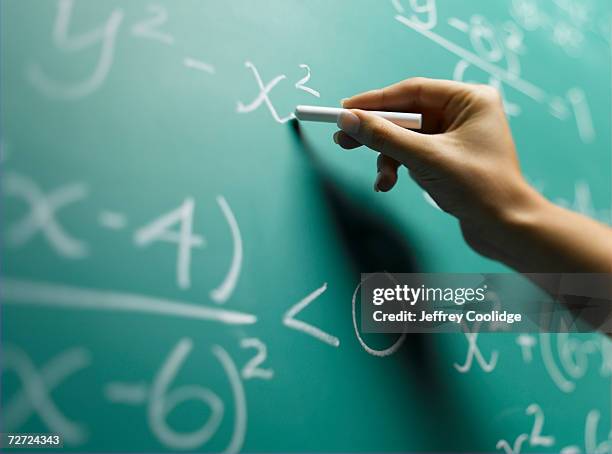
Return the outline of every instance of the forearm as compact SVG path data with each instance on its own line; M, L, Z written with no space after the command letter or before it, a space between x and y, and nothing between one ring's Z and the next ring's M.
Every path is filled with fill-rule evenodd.
M502 231L504 236L503 247L509 259L507 264L520 272L571 272L594 273L612 273L612 228L579 214L555 205L532 190L523 204L508 215L504 216Z

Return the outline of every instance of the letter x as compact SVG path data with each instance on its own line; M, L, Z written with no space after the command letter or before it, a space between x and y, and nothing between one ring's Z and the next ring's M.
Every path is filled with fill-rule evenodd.
M55 214L60 208L85 198L87 194L87 190L83 184L78 183L60 188L46 196L33 181L26 177L15 173L6 174L3 184L3 189L6 194L22 198L30 205L30 212L20 221L14 224L8 232L8 242L19 247L27 242L40 231L51 245L60 255L71 258L81 258L87 255L87 245L67 234L62 228L56 219Z
M477 342L478 336L478 332L464 332L465 335L468 341L468 349L465 362L462 366L455 362L454 367L461 373L467 373L471 368L474 357L484 372L489 373L495 369L498 358L498 353L496 350L492 352L489 363L485 360L483 355L478 346Z
M270 111L274 119L279 123L285 123L295 117L292 113L285 117L280 118L269 97L270 92L278 83L287 77L284 75L280 75L276 77L266 85L264 86L263 82L256 68L252 62L246 60L245 66L251 69L253 73L260 91L259 95L249 104L245 105L239 101L237 105L237 111L240 113L247 113L255 110L263 103L265 103Z
M22 389L6 402L3 413L6 431L14 431L27 421L34 411L52 432L61 434L68 443L76 444L85 441L85 430L78 424L65 417L54 403L51 397L51 391L76 372L88 366L90 362L90 356L87 350L81 347L68 350L55 357L38 370L25 352L15 346L5 346L3 353L3 371L13 370L21 381Z

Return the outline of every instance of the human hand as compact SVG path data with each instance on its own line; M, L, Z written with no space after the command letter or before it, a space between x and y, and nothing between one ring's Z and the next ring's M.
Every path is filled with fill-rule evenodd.
M397 183L397 169L402 165L408 168L410 176L433 198L440 208L458 218L467 241L478 252L497 259L502 259L498 241L503 233L497 226L527 212L524 206L536 203L541 199L527 183L521 173L510 129L504 113L501 97L493 87L421 78L412 78L384 88L363 93L344 100L343 107L351 110L342 114L338 122L340 129L334 136L334 141L343 148L350 149L365 145L379 153L375 190L387 192ZM420 132L404 129L365 110L414 112L423 114L423 128Z

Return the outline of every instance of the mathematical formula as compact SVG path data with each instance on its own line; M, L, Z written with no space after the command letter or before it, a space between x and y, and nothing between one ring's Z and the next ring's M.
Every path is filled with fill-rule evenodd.
M244 336L234 345L195 345L192 338L182 337L160 354L158 368L137 382L123 379L119 374L100 391L109 405L138 408L152 435L169 450L204 449L227 419L233 427L223 452L240 452L248 430L249 411L245 382L255 379L273 385L278 372L269 359L267 339ZM482 82L496 87L503 95L505 111L511 118L523 114L522 98L541 106L561 122L572 122L582 143L592 143L597 137L586 92L574 85L564 93L550 93L525 78L521 59L526 51L524 35L539 29L572 58L577 58L585 45L584 31L591 25L589 9L572 0L555 0L554 6L576 20L556 20L533 0L510 1L510 19L496 25L480 14L441 20L436 0L390 0L389 23L425 37L458 58L448 75L458 81ZM189 301L122 291L83 287L4 276L0 290L4 305L24 309L41 307L87 312L137 313L153 317L175 317L226 326L253 326L259 324L261 314L232 310L232 298L244 274L245 246L240 224L241 215L226 196L220 194L210 197L231 239L231 249L226 251L229 263L222 278L207 290L208 301ZM91 96L104 85L113 68L120 33L154 42L162 46L176 46L181 41L165 28L171 17L165 6L149 3L139 19L129 22L123 8L114 8L94 29L74 34L71 26L79 1L58 0L51 38L56 50L69 56L96 49L98 55L89 75L80 81L64 81L33 59L25 69L25 78L41 95L65 103ZM551 384L564 394L574 393L580 381L591 371L606 379L612 376L612 344L603 338L586 338L563 334L523 334L512 337L515 358L504 357L489 341L484 347L479 332L467 332L458 337L464 353L446 366L450 374L482 373L494 375L502 364L518 358L526 367L539 362L544 366ZM5 399L4 410L6 431L16 431L33 417L38 417L50 432L62 433L67 446L85 445L92 429L86 420L72 420L62 412L61 402L55 402L51 392L95 363L90 350L78 344L37 363L17 345L6 344L3 348L3 373L13 373L19 378L19 390ZM88 201L91 189L85 182L73 181L51 189L43 188L27 174L11 170L2 173L2 197L26 204L27 212L20 218L7 220L4 235L7 247L17 250L42 237L46 246L59 260L88 262L96 253L92 240L62 225L62 210ZM161 212L150 213L148 223L135 225L128 214L109 207L97 207L96 216L82 223L119 236L127 235L136 254L158 247L172 250L172 268L164 277L182 292L192 287L192 262L205 251L209 239L199 228L199 201L189 193ZM372 356L383 358L395 354L408 340L405 332L384 348L369 346L359 330L357 305L361 282L349 298L354 337L346 340L307 321L301 312L313 304L332 304L325 296L330 283L316 282L296 302L291 294L285 311L276 315L277 326L289 336L296 332L312 339L312 348L349 348L357 346ZM545 412L536 402L518 410L525 421L525 431L500 439L494 449L507 454L548 447L567 454L611 451L612 433L600 427L600 410L594 409L584 416L584 439L568 446L560 446L545 425ZM283 73L266 79L252 60L236 64L254 89L251 99L233 99L235 115L246 115L264 108L274 122L284 124L293 118L293 113L276 110L272 96L278 84L289 84L301 97L320 98L310 65L296 60L301 76L292 81ZM176 386L174 379L197 350L207 355L210 365L221 371L231 392L231 402L203 383ZM169 413L185 401L196 401L206 407L206 420L189 432L178 432L169 421ZM556 199L558 203L610 223L610 211L594 209L587 182L576 181L574 201ZM178 56L176 65L211 78L211 83L223 75L215 64L193 55ZM0 163L10 162L12 151L3 138L0 144ZM229 352L236 349L250 352L248 360L239 364ZM436 204L424 193L429 204Z

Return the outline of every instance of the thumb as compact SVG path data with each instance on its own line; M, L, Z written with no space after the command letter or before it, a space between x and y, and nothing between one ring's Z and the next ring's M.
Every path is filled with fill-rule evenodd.
M434 147L430 137L399 126L387 120L363 110L354 109L341 112L338 121L338 127L354 139L370 148L394 159L409 167L415 163L431 157Z

